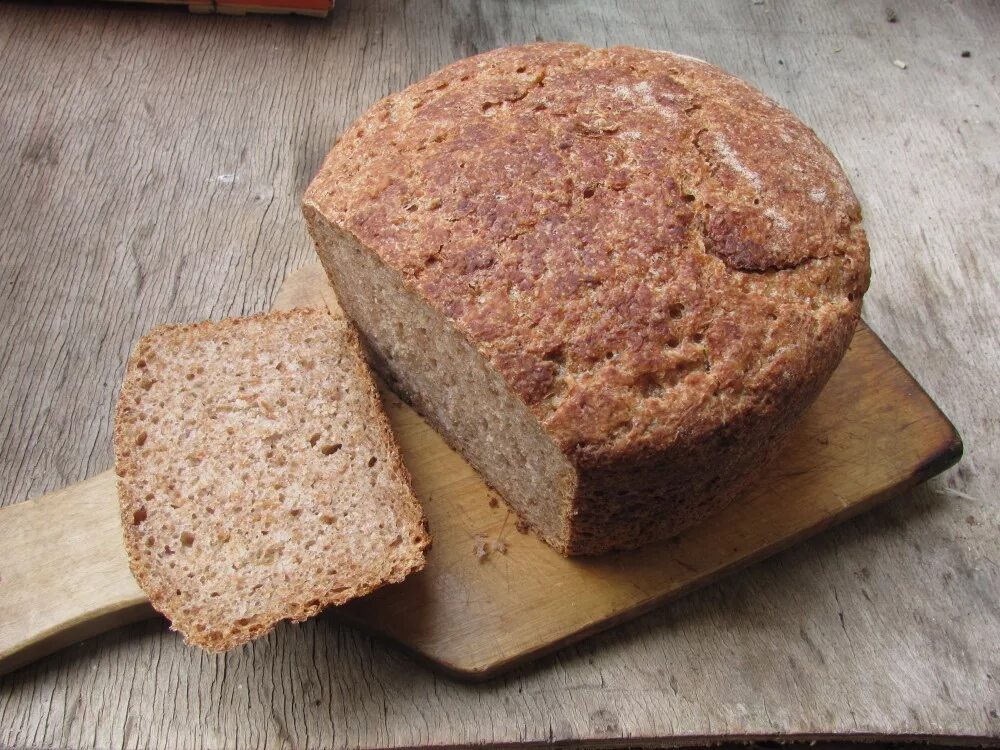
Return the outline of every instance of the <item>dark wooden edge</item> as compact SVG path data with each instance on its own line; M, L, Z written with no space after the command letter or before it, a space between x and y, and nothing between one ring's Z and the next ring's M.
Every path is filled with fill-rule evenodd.
M328 610L338 621L345 622L385 642L390 642L416 660L448 676L464 682L484 682L541 657L620 624L637 618L673 600L719 580L723 577L769 557L885 502L891 498L924 482L959 462L964 450L963 442L954 425L879 337L862 321L858 330L873 337L881 349L906 375L924 401L931 417L944 427L945 438L925 459L913 466L911 473L899 481L882 488L864 500L823 519L817 523L719 568L715 571L687 585L639 604L625 612L613 615L572 633L511 657L494 661L470 664L453 663L429 657L415 649L394 639L371 625L354 618L346 611ZM710 742L718 742L720 738L713 738Z
M1000 748L1000 738L986 735L936 734L907 734L891 735L857 732L839 734L819 733L687 735L614 738L572 739L541 741L492 743L480 746L492 750L528 750L532 748L564 748L601 750L619 748L657 748L716 747L728 745L746 746L756 743L768 743L816 745L816 750L840 750L849 746L883 744L890 739L894 749L932 746ZM458 750L469 745L434 745L435 750Z

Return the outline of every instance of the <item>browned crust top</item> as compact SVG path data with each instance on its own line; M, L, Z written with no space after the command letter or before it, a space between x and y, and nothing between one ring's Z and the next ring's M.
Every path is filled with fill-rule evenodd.
M464 59L377 103L340 138L306 195L306 202L369 247L444 314L481 350L569 455L587 466L653 456L736 419L775 411L828 375L842 355L856 324L869 276L868 251L857 200L838 162L808 127L757 90L707 63L670 53L630 48L595 49L573 44L543 43L498 50Z

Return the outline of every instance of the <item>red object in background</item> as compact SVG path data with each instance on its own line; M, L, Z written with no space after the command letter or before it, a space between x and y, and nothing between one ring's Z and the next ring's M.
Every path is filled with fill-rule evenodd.
M290 13L323 17L327 15L332 8L335 0L141 0L139 1L189 6L189 10L194 13L217 13L239 15L250 13Z
M334 0L250 0L246 2L241 2L237 0L217 0L213 3L215 12L234 14L242 14L248 12L271 13L291 13L321 16L326 16L334 4Z

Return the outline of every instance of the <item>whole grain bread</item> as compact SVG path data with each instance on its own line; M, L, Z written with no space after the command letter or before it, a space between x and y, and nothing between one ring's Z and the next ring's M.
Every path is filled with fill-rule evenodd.
M223 321L159 327L142 338L130 358L116 413L115 452L124 540L133 574L154 605L189 642L214 651L228 649L269 632L280 620L302 621L328 606L343 603L422 568L429 535L351 324L318 311L297 310Z
M770 457L787 429L817 394L841 359L855 330L869 278L868 250L858 202L838 162L810 129L755 88L706 63L676 54L631 48L595 49L573 44L543 43L498 50L457 62L376 104L341 136L304 197L304 211L321 259L347 313L354 318L383 372L495 486L525 522L565 555L632 547L674 534L727 504Z

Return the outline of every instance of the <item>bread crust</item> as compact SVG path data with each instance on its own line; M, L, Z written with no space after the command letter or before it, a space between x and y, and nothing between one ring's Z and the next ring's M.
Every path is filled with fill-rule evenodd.
M576 44L544 43L501 49L464 59L377 103L340 138L305 195L305 206L356 239L402 276L405 284L445 315L510 385L581 474L573 528L608 523L617 548L650 535L641 530L644 502L661 509L684 491L728 501L828 379L855 331L869 278L868 248L857 200L837 160L808 127L751 86L700 60L634 48L592 49ZM579 534L567 551L592 550ZM621 495L621 483L647 489Z

